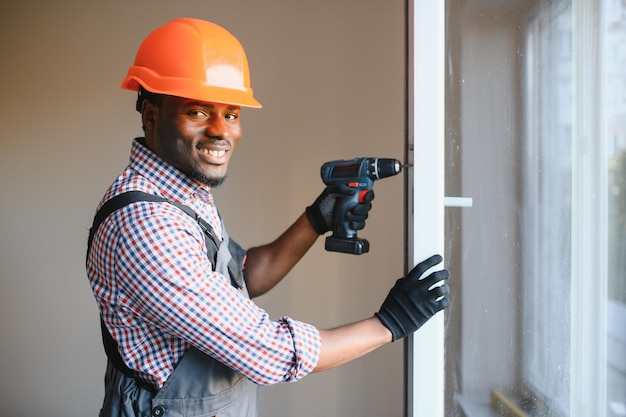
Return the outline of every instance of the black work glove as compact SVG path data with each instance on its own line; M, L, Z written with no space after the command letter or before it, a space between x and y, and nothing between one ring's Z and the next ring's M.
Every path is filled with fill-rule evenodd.
M408 273L406 277L398 280L383 303L379 312L375 313L376 317L390 330L393 336L393 341L400 339L414 332L418 329L436 313L449 306L450 302L448 298L449 288L447 284L436 285L449 278L449 273L446 269L434 272L424 278L420 278L428 269L440 263L443 258L439 255L434 255L420 263Z
M361 197L362 203L356 197L357 189L346 185L341 184L339 185L330 185L325 188L312 205L306 208L306 213L309 220L315 231L321 235L332 230L335 210L342 209L344 204L351 206L345 208L345 219L353 230L362 230L365 226L365 222L372 207L371 201L374 199L374 193L371 189Z

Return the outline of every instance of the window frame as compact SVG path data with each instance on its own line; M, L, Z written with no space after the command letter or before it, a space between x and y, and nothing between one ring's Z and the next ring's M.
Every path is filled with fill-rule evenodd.
M407 187L405 191L407 228L406 268L407 272L418 262L436 253L444 255L444 167L445 33L445 1L419 0L407 0L407 136L406 161L412 167L405 176ZM422 417L444 417L444 313L439 313L431 319L414 334L405 339L405 416ZM415 65L416 62L428 62L430 65Z

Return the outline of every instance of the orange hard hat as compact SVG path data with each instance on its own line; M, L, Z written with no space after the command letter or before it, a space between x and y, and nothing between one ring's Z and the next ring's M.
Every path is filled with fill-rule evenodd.
M230 104L246 107L260 108L261 104L253 98L253 91L250 87L249 69L245 52L239 41L225 29L213 23L198 19L178 18L158 28L148 35L139 48L135 58L134 65L130 67L121 87L133 91L138 91L140 85L150 92L175 96L203 101Z

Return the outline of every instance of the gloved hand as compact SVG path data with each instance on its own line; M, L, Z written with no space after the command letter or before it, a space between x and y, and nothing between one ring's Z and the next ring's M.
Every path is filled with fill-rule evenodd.
M375 313L376 317L390 330L393 336L393 341L400 339L414 332L418 329L436 313L449 306L450 302L448 298L449 288L447 284L436 285L449 278L449 272L445 270L436 271L425 277L420 278L428 269L440 263L443 258L439 255L434 255L420 263L408 273L406 277L398 280L383 303L379 312Z
M346 210L346 220L350 225L353 230L362 230L365 226L365 222L372 207L371 201L375 198L373 190L369 190L363 197L363 202L354 203L354 199L350 199L358 190L354 188L343 184L337 185L330 185L325 188L312 205L306 208L306 213L309 220L315 231L321 235L332 229L335 210L340 209L339 205L346 204L355 204Z

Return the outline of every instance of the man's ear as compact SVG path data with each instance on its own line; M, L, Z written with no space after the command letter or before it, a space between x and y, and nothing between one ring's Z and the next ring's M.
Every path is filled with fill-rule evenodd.
M141 105L142 125L144 130L149 129L153 129L155 121L156 113L155 115L156 108L153 103L152 103L147 100L143 100Z

